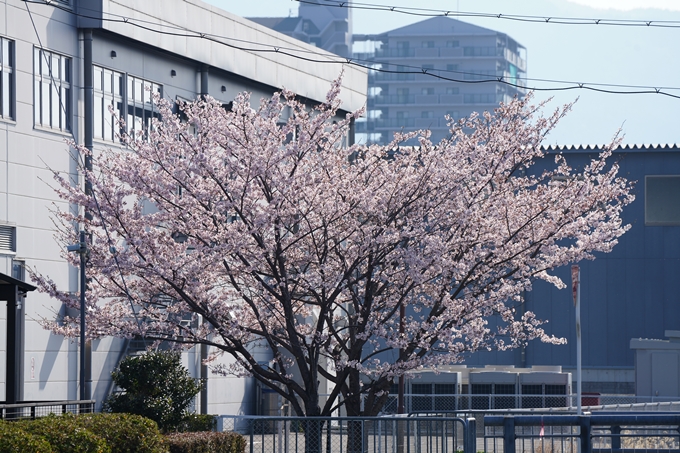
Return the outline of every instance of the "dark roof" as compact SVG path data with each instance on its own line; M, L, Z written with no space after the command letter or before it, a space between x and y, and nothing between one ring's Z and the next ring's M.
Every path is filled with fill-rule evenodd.
M385 32L384 35L391 36L422 36L426 35L431 36L441 35L444 36L467 35L495 35L502 34L496 31L458 20L451 17L437 16L392 30Z
M2 273L0 273L0 286L4 286L8 285L17 286L21 292L26 292L33 291L38 288L34 286L20 280L18 280L12 277Z
M614 152L624 152L628 151L633 152L650 152L657 151L676 152L680 151L680 144L623 144L614 148ZM575 145L544 145L543 149L549 152L590 152L588 151L599 152L607 145L580 144Z
M259 24L280 32L285 33L290 33L295 31L302 18L298 17L251 17L253 18L246 18Z

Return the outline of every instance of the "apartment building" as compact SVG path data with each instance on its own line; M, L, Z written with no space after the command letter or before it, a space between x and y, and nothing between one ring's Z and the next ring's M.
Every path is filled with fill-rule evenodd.
M435 143L450 135L447 116L454 120L469 116L473 112L492 111L501 102L507 102L516 96L523 97L526 92L523 81L526 73L526 49L508 35L461 21L450 17L438 16L380 34L370 35L354 35L355 43L363 42L372 44L371 52L355 53L355 57L377 70L369 72L367 120L357 124L358 139L373 143L385 144L391 141L395 132L408 132L427 128L432 134L431 138Z

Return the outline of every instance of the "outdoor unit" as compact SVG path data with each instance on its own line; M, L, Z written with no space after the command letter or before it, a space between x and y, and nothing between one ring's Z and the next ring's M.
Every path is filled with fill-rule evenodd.
M461 383L462 381L460 372L448 372L444 371L437 373L429 371L428 372L418 373L418 377L409 380L407 386L406 393L410 395L406 402L407 412L438 412L455 411L459 409L459 400L461 392Z
M530 372L530 373L519 373L519 389L522 395L520 400L522 408L569 407L568 400L568 396L571 392L571 373L553 372Z
M517 380L518 372L514 371L479 371L479 372L469 372L469 409L477 410L494 409L507 409L517 407L516 394L517 396Z

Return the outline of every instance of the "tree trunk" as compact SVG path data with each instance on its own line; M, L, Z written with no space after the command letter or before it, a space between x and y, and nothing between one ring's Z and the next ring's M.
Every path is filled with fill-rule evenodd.
M304 430L305 444L305 453L323 453L323 449L322 436L325 420L317 417L309 417L301 422Z
M347 422L347 453L366 453L368 450L368 427L365 420L351 420ZM349 385L350 394L345 401L345 408L349 417L359 417L364 415L361 410L360 379L358 372L351 372L349 378Z
M368 435L372 422L367 420L349 420L347 427L347 434L348 438L347 445L347 453L368 453Z

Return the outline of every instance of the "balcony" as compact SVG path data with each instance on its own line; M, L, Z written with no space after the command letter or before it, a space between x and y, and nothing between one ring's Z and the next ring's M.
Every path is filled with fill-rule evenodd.
M502 58L510 62L518 67L520 71L526 71L526 62L519 55L504 47L484 46L467 46L463 47L427 47L395 49L386 48L377 50L372 54L367 53L357 54L357 58L361 57L368 59L417 58L420 59L445 58L458 58L462 57L477 58Z
M413 73L392 73L374 72L369 74L369 83L378 82L406 81L412 81L416 79L417 74Z
M415 104L415 95L401 94L394 95L379 95L374 97L374 105L390 105L394 104L398 105L409 104Z

